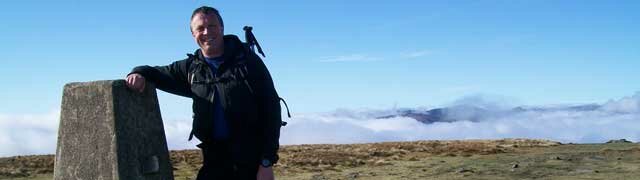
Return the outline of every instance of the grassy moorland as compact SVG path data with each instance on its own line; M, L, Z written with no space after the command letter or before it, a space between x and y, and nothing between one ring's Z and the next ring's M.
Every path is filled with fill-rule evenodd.
M632 179L640 177L640 144L627 142L592 144L561 144L553 141L520 139L505 139L501 140L428 141L333 145L327 144L282 146L280 153L281 159L275 168L277 179L444 179L607 179ZM38 156L21 156L0 158L0 179L52 179L53 155L40 155ZM199 150L170 151L176 180L193 179L201 162Z

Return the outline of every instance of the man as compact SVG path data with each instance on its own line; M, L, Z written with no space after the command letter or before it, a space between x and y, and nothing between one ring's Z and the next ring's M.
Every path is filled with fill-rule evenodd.
M199 171L197 180L220 179L274 179L272 165L278 161L279 133L281 123L279 97L276 92L270 74L260 58L246 46L234 35L224 35L224 27L222 19L218 11L211 7L204 6L194 10L191 17L190 28L195 41L200 48L183 60L178 61L166 66L141 66L134 68L126 78L127 86L134 90L142 91L147 81L154 83L158 89L174 94L193 99L193 126L189 140L195 135L202 143L198 145L203 155L203 165Z

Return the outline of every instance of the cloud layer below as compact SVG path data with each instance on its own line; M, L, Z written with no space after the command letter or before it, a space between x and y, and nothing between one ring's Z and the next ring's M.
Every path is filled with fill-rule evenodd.
M0 157L27 154L50 154L55 153L55 150L57 138L57 132L59 120L59 110L53 110L47 113L35 115L8 115L0 114Z
M334 112L300 115L289 121L289 125L283 128L281 140L283 144L332 143L354 143L388 141L399 141L449 139L487 139L510 138L530 138L547 139L564 142L583 143L602 143L608 140L624 138L633 141L640 141L640 93L633 96L596 105L598 108L585 110L568 108L576 105L562 105L527 107L535 110L512 113L504 113L506 109L515 108L504 100L488 100L476 97L462 99L453 104L457 106L473 106L487 109L486 114L480 114L478 119L469 120L462 118L452 122L437 122L429 124L425 124L408 117L394 116L401 112L397 110L338 110ZM447 116L462 117L468 117L465 111L454 111ZM425 111L420 109L412 111Z
M281 144L355 143L394 141L465 139L531 138L548 139L569 143L601 143L611 139L619 139L624 138L635 142L640 141L640 92L632 96L597 104L597 108L585 110L565 108L570 106L561 105L530 107L538 110L496 115L483 115L481 119L467 120L463 118L452 122L437 122L429 124L422 123L408 117L397 116L401 110L391 109L385 110L363 109L339 109L332 112L318 113L294 114L294 118L285 120L290 123L281 130ZM56 145L59 114L58 109L41 115L0 115L0 157L18 155L41 154L54 154ZM191 126L190 120L165 120L164 126L170 149L193 149L198 142L196 139L188 143L187 139ZM454 102L452 106L466 105L491 109L485 113L499 113L503 110L516 107L502 100L473 97L467 97ZM465 117L464 114L448 114L452 116ZM428 109L411 109L415 111L425 111Z

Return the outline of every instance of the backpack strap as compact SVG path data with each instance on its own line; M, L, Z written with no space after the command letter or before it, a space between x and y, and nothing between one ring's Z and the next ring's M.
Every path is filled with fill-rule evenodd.
M252 87L250 83L248 82L248 78L246 74L241 70L239 71L241 78L243 81L248 88L251 94L254 95L255 95ZM288 118L292 118L291 117L290 111L286 102L282 97L278 97L280 102L281 100L284 104L287 111L287 114ZM281 125L286 127L287 123L286 121L282 121ZM248 72L248 70L245 65L243 69Z
M288 106L286 102L282 97L278 97L280 100L281 101L283 102L286 108L287 112L288 118L291 118L290 112ZM281 126L286 126L288 123L286 121L282 121Z
M254 29L250 26L244 26L243 29L245 32L245 36L246 44L245 48L250 47L246 50L249 51L250 49L250 53L256 52L254 46L257 47L258 53L259 53L264 57L266 57L254 34L252 33L252 29ZM253 89L250 84L244 76L246 75L241 71L241 76L243 76L244 82L247 86L253 95ZM278 97L280 101L282 101L284 104L287 111L287 114L288 118L292 118L291 117L290 111L286 102L282 97ZM281 126L286 126L288 123L286 121L282 121ZM244 70L248 72L248 71L245 66Z

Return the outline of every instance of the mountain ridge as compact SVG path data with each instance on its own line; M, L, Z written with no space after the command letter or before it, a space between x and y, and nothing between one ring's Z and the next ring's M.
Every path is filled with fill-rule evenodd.
M440 122L447 122L466 121L477 122L491 118L498 118L521 113L527 113L532 112L537 113L548 112L569 111L578 112L595 111L601 109L603 105L593 104L586 104L582 105L560 106L553 107L531 106L532 107L525 106L521 106L505 109L492 109L480 107L472 105L459 105L447 107L428 109L430 110L405 109L397 110L395 114L375 117L378 119L383 119L401 117L411 118L426 124L430 124Z

